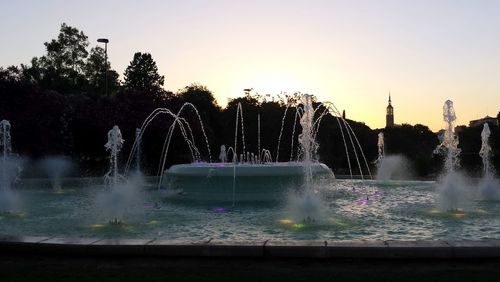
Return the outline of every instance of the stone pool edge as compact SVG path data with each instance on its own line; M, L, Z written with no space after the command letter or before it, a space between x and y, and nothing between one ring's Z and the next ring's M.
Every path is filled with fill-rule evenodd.
M350 240L344 241L324 240L221 240L213 239L205 241L146 239L112 239L90 238L74 238L18 236L0 236L0 253L5 254L69 255L74 256L108 256L143 257L230 257L253 258L302 258L347 259L437 259L500 258L500 240L480 240L476 241L462 240L419 240L415 241L379 240Z

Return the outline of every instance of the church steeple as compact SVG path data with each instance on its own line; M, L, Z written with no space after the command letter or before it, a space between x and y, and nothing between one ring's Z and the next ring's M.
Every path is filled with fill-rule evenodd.
M388 105L386 109L386 127L393 127L394 125L394 110L392 104L390 90L389 93Z

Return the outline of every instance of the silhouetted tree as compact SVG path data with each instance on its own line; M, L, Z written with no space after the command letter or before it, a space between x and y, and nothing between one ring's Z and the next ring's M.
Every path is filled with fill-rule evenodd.
M224 137L221 141L220 145L224 144L227 146L234 146L234 137L238 104L241 103L242 107L242 114L244 122L245 146L246 151L249 152L257 153L257 114L260 113L260 104L256 97L252 95L244 95L246 96L233 99L231 99L222 113L222 133ZM238 127L238 141L237 148L238 154L241 154L243 149L243 140L241 132L241 123L239 120Z
M413 126L408 124L402 124L404 125L387 128L384 129L385 145L386 154L401 154L408 158L412 163L413 167L418 175L422 176L427 175L437 168L433 160L433 152L439 142L436 134L434 133L426 126L419 124Z
M57 39L53 39L49 42L44 43L47 54L39 58L34 57L31 61L31 66L22 65L23 71L23 75L28 79L36 82L45 89L50 89L65 93L72 92L76 92L82 89L86 83L84 75L85 61L88 55L87 47L89 44L88 37L81 31L64 23L61 26Z
M205 86L194 83L180 90L178 94L187 102L194 104L200 111L203 108L207 109L213 107L218 108L215 98L210 90Z
M117 91L120 85L119 82L119 76L117 72L111 68L109 62L105 62L106 58L104 49L98 46L91 49L90 54L86 62L84 72L85 70L85 76L88 81L89 92L94 94L103 95L106 91L106 74L107 76L107 89L108 93L113 93ZM105 73L107 68L107 74Z
M186 102L192 103L197 109L203 122L209 141L215 146L220 143L219 138L222 136L217 136L216 131L221 126L220 115L221 109L219 105L218 105L212 92L205 86L194 83L182 89L177 94ZM198 121L192 117L193 124L198 127Z
M157 92L161 90L164 84L164 76L162 76L158 73L158 69L156 63L152 57L150 53L144 53L138 52L134 54L133 59L128 66L125 71L124 75L125 77L124 82L124 86L129 89L132 89L142 91L150 91Z
M21 71L19 68L19 67L13 65L4 69L3 67L0 67L0 80L6 81L10 81L12 82L16 81L20 81L22 77Z
M68 96L60 94L54 91L44 91L34 85L20 81L0 81L0 115L1 119L5 119L10 120L12 127L12 133L13 147L16 153L29 157L38 157L52 153L68 153L70 144L64 141L68 131L65 127L66 118L68 114L69 104Z

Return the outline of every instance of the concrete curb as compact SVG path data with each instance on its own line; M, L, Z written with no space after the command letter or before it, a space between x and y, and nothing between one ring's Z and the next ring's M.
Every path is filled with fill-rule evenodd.
M88 238L70 238L18 236L0 236L0 253L17 254L64 255L75 256L113 256L136 257L234 257L257 258L309 258L332 259L454 259L477 258L500 258L500 240L490 240L470 241L466 240L452 241L437 240L433 241L412 241L352 240L348 241L296 240L220 240L192 241L145 239L110 239Z

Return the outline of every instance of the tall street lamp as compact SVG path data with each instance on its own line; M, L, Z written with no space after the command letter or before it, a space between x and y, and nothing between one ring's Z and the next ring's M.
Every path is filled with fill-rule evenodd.
M107 45L109 42L109 40L105 38L100 38L96 40L98 41L96 42L100 43L104 43L105 45L105 93L106 97L108 95L107 91L108 85L108 74L107 57Z

